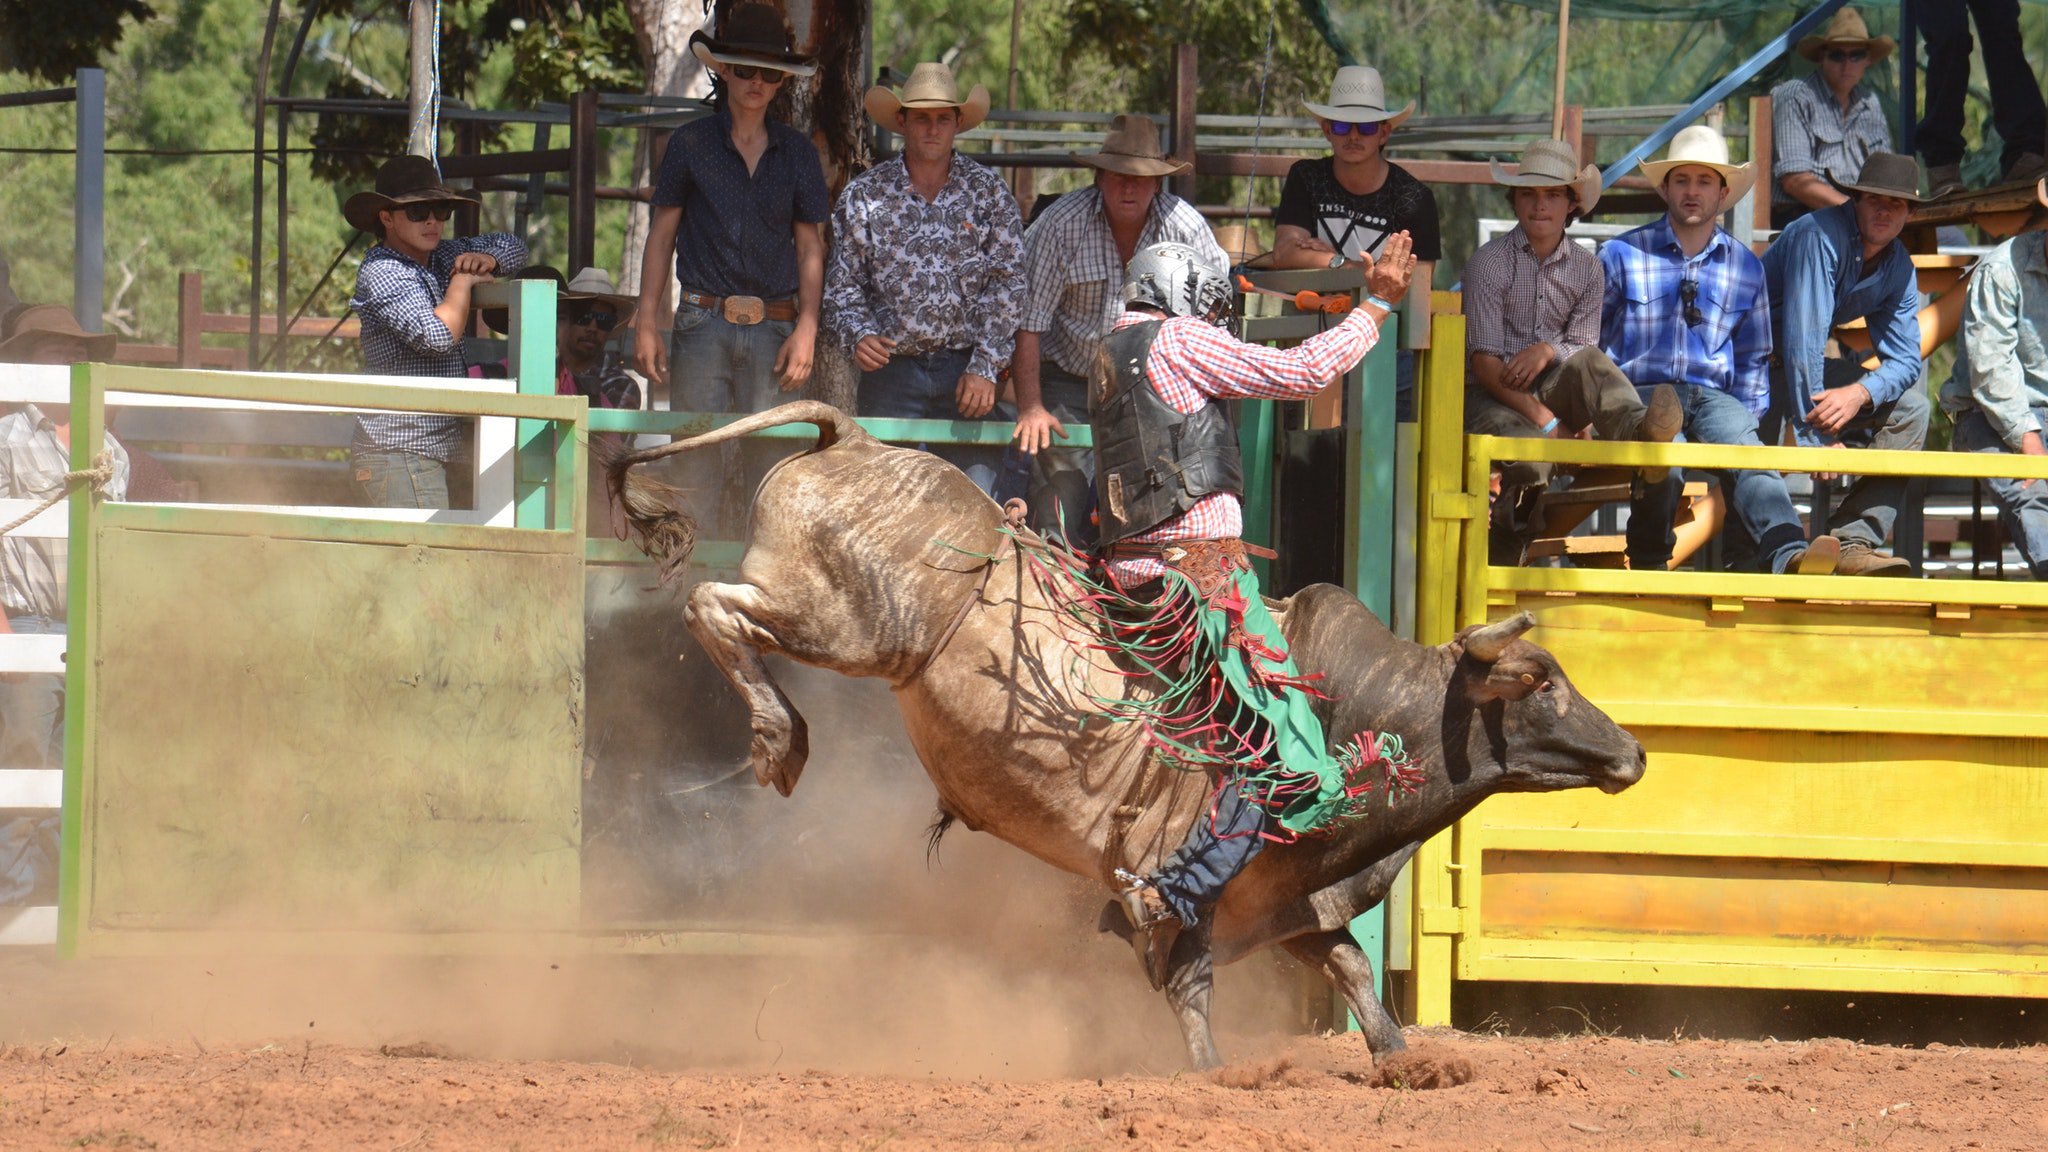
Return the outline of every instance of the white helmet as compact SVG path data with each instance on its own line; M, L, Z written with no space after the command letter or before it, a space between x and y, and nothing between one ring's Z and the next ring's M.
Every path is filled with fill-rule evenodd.
M1232 296L1229 281L1209 266L1191 246L1176 242L1161 242L1138 250L1128 265L1122 292L1123 303L1148 305L1172 316L1193 316L1221 326L1226 320Z

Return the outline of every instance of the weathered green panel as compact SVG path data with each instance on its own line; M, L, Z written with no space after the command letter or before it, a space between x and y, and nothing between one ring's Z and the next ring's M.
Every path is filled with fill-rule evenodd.
M82 785L80 952L96 951L94 935L137 930L529 930L573 927L578 909L583 695L583 573L581 556L176 533L99 527L91 647L97 679L95 741ZM109 937L102 946L132 952L136 942Z

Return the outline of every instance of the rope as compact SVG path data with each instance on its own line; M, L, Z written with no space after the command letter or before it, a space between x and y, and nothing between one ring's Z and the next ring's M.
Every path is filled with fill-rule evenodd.
M1274 48L1274 35L1277 16L1277 0L1269 0L1269 15L1257 110L1255 117L1251 154L1251 167L1254 174L1247 176L1245 207L1241 222L1248 237L1256 175L1268 81Z
M66 472L60 487L32 510L0 528L0 536L7 535L65 499L82 482L90 481L92 490L101 494L114 477L113 459L110 453L103 452L96 456L93 469Z

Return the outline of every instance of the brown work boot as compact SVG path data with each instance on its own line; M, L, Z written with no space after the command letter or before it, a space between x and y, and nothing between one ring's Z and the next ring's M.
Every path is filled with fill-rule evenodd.
M1785 574L1809 575L1826 575L1834 573L1842 551L1840 542L1834 537L1824 535L1814 540L1804 549L1794 554L1784 571Z
M1638 441L1652 443L1670 443L1682 429L1683 413L1674 387L1667 383L1656 386L1639 423L1635 437ZM1670 470L1666 466L1641 469L1644 481L1651 484L1660 483L1668 476Z
M2048 159L2037 153L2031 152L2023 152L2005 169L2000 179L2000 184L2033 183L2048 174Z
M1911 577L1912 572L1911 562L1885 552L1873 549L1861 541L1851 540L1842 543L1834 571L1838 575Z
M1927 171L1928 191L1927 195L1929 199L1938 199L1965 191L1967 187L1961 177L1960 164L1944 164L1929 167Z
M1168 962L1183 925L1156 887L1148 880L1118 868L1117 878L1128 883L1119 893L1124 913L1134 930L1130 940L1153 989L1163 989L1168 973Z

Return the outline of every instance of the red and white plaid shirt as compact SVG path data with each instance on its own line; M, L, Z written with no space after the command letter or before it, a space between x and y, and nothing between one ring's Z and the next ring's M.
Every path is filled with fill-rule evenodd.
M1361 309L1354 309L1335 327L1288 349L1241 342L1196 316L1166 318L1154 339L1145 367L1149 382L1175 411L1190 415L1212 398L1299 399L1313 394L1358 364L1380 336L1377 324ZM1238 538L1243 534L1242 502L1236 495L1217 493L1202 498L1189 511L1149 531L1129 538L1130 543L1162 543L1182 540ZM1153 558L1117 560L1109 565L1111 576L1126 587L1163 575L1163 565ZM1150 313L1125 311L1113 325L1113 331L1156 318Z

